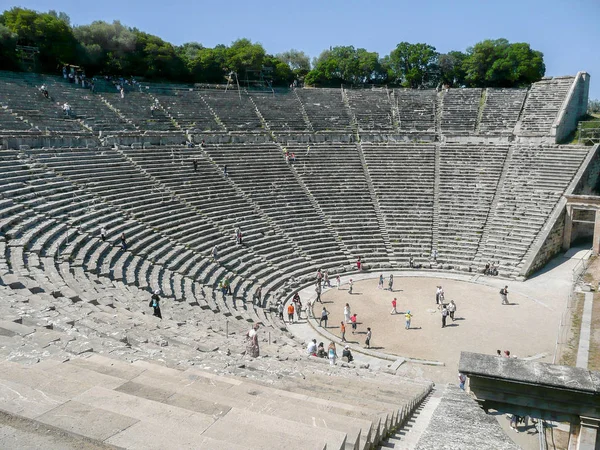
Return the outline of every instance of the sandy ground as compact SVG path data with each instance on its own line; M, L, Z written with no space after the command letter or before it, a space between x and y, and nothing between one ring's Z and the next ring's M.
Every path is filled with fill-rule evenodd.
M509 305L502 305L499 290L494 287L462 281L424 277L400 277L396 276L393 291L378 289L377 279L359 281L354 284L353 294L349 294L346 284L339 289L329 290L323 297L327 309L331 312L329 324L331 332L340 336L339 328L345 303L349 303L352 313L356 313L359 320L358 333L352 336L349 326L345 338L356 344L363 344L367 327L371 328L373 334L371 348L387 353L411 358L440 361L451 367L457 367L461 351L495 353L497 349L506 350L521 357L537 355L552 352L559 317L548 307L516 292L512 292L509 284ZM442 328L441 313L435 302L436 285L443 285L446 302L454 300L457 306L454 322L448 317L446 327ZM410 310L413 316L410 329L406 331L404 312ZM400 314L391 314L391 300L397 297L397 309Z

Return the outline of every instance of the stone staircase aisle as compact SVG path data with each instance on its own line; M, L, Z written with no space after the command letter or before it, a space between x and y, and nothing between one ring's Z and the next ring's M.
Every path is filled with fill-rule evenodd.
M441 148L439 142L435 147L434 191L433 215L432 230L432 251L437 250L439 241L439 232L440 210L440 174Z
M356 145L365 176L375 213L377 221L389 260L390 266L398 266L399 263L395 255L395 253L389 237L388 228L382 213L378 196L375 190L374 186L360 141L357 141Z
M488 214L474 260L474 262L484 265L487 261L485 261L485 257L482 253L489 238L490 233L494 226L494 219L502 191L502 187L507 176L511 160L512 162L513 147L509 146L508 152L505 159L500 177L497 184L494 197L490 206ZM497 263L499 262L495 261L493 262Z
M410 450L415 449L423 433L428 427L434 412L440 403L443 391L434 389L430 393L416 409L413 414L405 424L396 432L390 437L383 442L379 448L381 450L387 449L406 450Z

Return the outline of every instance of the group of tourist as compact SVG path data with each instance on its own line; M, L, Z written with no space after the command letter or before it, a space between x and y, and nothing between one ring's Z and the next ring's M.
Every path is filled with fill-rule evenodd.
M335 365L337 360L338 356L337 350L335 342L332 341L331 340L326 350L322 341L317 345L317 339L312 339L308 344L307 348L307 352L309 356L329 359L330 365ZM346 362L353 362L354 359L351 351L349 346L345 344L342 354L342 359Z

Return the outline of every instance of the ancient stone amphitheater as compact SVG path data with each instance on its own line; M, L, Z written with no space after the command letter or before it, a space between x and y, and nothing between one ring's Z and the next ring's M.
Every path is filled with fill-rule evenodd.
M432 399L432 383L347 364L334 367L306 355L303 343L291 335L274 310L275 301L286 301L295 290L313 283L317 268L335 274L352 272L359 255L368 269L408 270L409 259L434 270L474 272L493 260L504 278L526 278L560 250L565 206L563 194L577 192L597 160L597 148L557 145L570 133L587 102L588 74L545 79L526 89L453 89L446 91L391 89L303 89L270 93L143 83L127 89L123 99L110 83L98 79L94 93L56 77L0 72L0 379L0 446L4 448L50 448L365 449L393 445L387 438L407 423L424 402L436 400L436 424L451 418L457 434L445 430L447 448L516 448L500 429L465 393L447 385ZM253 323L261 323L261 358L244 357L244 336ZM425 429L418 442L396 442L396 448L436 448L440 430ZM163 302L163 321L153 316L147 302L157 289ZM224 297L217 287L228 277L233 293ZM237 246L233 230L241 228L244 243ZM261 302L251 301L257 286L262 286ZM49 89L48 100L37 90L42 83ZM66 101L73 110L67 118L61 108ZM123 232L128 243L124 250L119 241Z

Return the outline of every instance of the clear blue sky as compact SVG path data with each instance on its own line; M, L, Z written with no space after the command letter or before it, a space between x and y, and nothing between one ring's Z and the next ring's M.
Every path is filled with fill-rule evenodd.
M66 0L22 0L17 3L13 0L0 0L0 11L16 5L46 12L50 9L66 12L74 25L87 24L95 20L119 20L124 24L156 35L176 45L192 41L211 47L217 44L229 44L237 38L245 37L261 43L270 54L294 48L305 51L311 57L318 56L323 49L337 45L354 45L386 56L400 41L429 43L439 51L462 50L486 38L506 38L512 42L528 42L535 49L543 52L548 76L575 74L581 70L592 74L590 98L600 98L600 0L464 0L446 1L423 0L419 1L387 0L370 1L310 0L282 2L260 1L126 0L121 2Z

